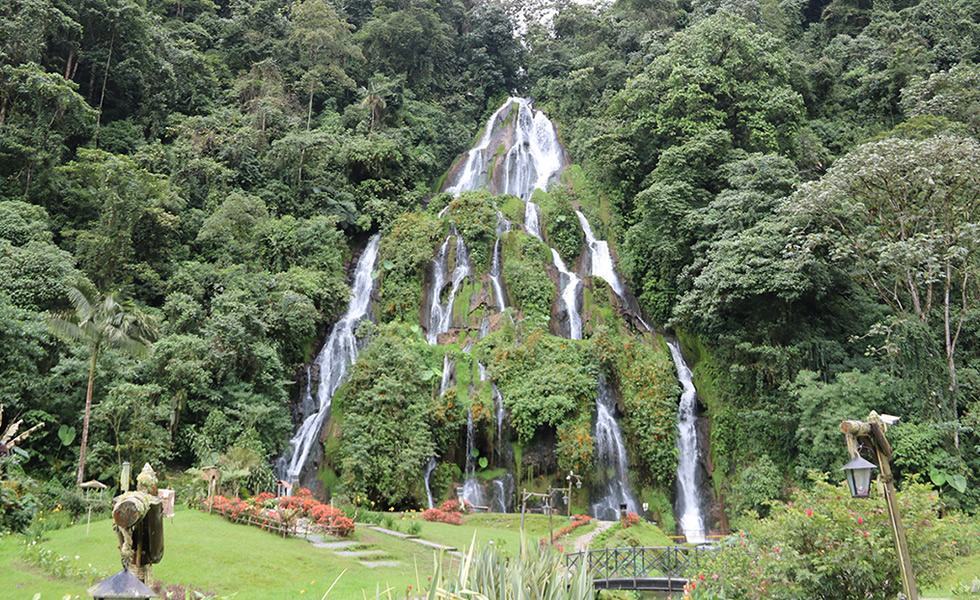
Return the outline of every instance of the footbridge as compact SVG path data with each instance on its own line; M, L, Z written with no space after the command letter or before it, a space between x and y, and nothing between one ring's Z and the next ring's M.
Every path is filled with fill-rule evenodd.
M598 549L566 554L565 563L569 570L588 569L593 579L595 589L618 589L664 591L682 591L684 584L697 575L708 550L703 547L633 547Z

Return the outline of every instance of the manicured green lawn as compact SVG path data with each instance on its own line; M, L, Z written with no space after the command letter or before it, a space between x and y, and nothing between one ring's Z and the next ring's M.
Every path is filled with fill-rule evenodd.
M307 597L320 599L337 577L341 576L330 597L337 599L375 597L375 590L391 586L393 597L406 597L409 585L426 584L438 553L430 548L358 526L350 540L360 544L352 550L381 550L367 558L341 557L330 550L317 548L304 539L283 539L254 527L232 524L215 515L179 508L175 518L165 523L165 553L163 561L154 567L154 577L168 584L182 584L224 595L235 593L238 600L291 600ZM54 580L20 560L20 537L0 538L0 598L31 598L38 592L43 600L60 600L67 594L84 598L89 581ZM478 548L490 542L516 555L520 541L520 515L470 514L462 527L419 520L422 539L465 550L475 538ZM108 520L93 522L87 537L84 524L51 532L41 543L59 555L66 556L110 574L121 570L115 535ZM548 516L526 515L525 534L532 544L549 535ZM415 515L393 515L395 527L406 532ZM398 566L366 567L360 561L398 561ZM554 517L555 532L569 523L568 517ZM456 559L444 555L444 568L455 568ZM585 527L576 530L571 539L589 530Z
M350 539L364 545L363 549L383 551L368 558L373 561L399 561L399 566L366 567L356 558L338 556L331 550L317 548L303 539L283 539L256 528L229 523L220 517L189 510L179 510L173 520L165 524L165 553L163 561L154 567L154 576L168 584L178 583L225 595L235 592L238 600L320 598L335 579L343 573L330 598L361 598L363 589L373 598L376 587L392 586L395 596L404 596L409 584L417 589L416 564L421 581L426 581L433 568L434 550L359 527ZM111 521L92 523L90 536L86 537L84 525L51 532L43 544L60 555L80 557L79 562L113 573L121 569L115 536L111 529ZM88 582L49 582L35 571L18 564L19 540L13 536L0 543L0 556L6 565L14 564L15 569L0 569L0 597L31 599L34 592L42 592L42 598L60 598L66 593L78 593L83 599Z
M90 598L84 591L89 583L84 581L76 582L52 579L30 566L20 561L22 538L15 536L0 537L0 598L32 600L34 594L40 593L40 600L60 600L66 595L77 596L81 598Z
M957 558L950 573L937 585L920 591L920 596L932 598L947 598L952 596L954 590L959 589L961 585L968 585L975 579L980 578L980 555ZM980 595L959 595L955 597L968 598L978 598Z

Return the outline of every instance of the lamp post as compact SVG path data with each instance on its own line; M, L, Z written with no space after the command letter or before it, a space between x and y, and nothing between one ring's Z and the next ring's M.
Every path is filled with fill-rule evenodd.
M582 485L581 477L572 471L570 471L568 476L566 476L566 481L568 482L566 498L567 509L568 511L567 516L571 517L570 516L572 492L571 490L573 478L577 489L581 489Z
M87 589L87 593L96 600L125 599L142 599L146 600L159 597L156 593L128 571L124 570Z
M876 467L858 455L858 439L867 440L875 450L881 472L880 480L883 484L885 501L894 538L896 551L899 561L900 573L904 594L907 600L918 600L918 594L914 578L904 527L902 522L894 486L894 479L890 466L893 451L885 436L886 426L880 415L873 411L869 415L867 422L848 420L841 423L852 459L844 468L853 497L869 497L871 471Z

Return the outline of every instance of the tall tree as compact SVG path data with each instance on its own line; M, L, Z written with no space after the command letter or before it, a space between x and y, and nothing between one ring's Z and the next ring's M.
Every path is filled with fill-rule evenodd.
M866 144L839 160L822 180L804 186L787 205L787 211L808 222L800 248L805 252L822 250L856 279L871 288L900 321L909 320L936 332L943 345L948 376L948 406L952 421L957 419L957 348L966 318L980 306L976 283L980 275L980 170L980 143L971 138L940 136L919 141L891 139ZM939 330L932 329L938 320Z
M298 65L302 70L301 82L306 89L308 96L307 119L306 129L311 129L314 97L315 92L327 82L333 82L345 88L352 89L356 84L346 72L349 62L362 58L360 49L349 41L353 26L338 17L331 6L323 0L304 0L294 4L291 9L294 21L290 40L297 48L299 52Z
M73 310L61 312L47 319L49 327L54 334L71 341L81 341L89 347L90 362L77 477L79 486L83 482L95 373L99 352L106 346L119 349L136 356L148 354L158 331L155 319L142 311L119 291L103 293L93 289L81 289L74 287L69 289L69 298L73 305Z

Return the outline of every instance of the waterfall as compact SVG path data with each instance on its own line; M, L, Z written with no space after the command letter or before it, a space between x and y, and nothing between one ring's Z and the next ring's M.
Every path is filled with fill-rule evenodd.
M507 414L502 396L499 390L495 384L491 383L492 395L495 411L496 433L496 438L499 464L503 462L503 424Z
M478 479L475 475L476 467L476 457L474 456L475 444L475 428L472 408L468 412L466 444L465 478L464 482L462 498L475 506L487 506L483 489Z
M448 354L444 355L443 368L440 384L440 397L446 393L450 385L453 372L454 364L450 359Z
M560 299L568 318L569 326L569 338L575 340L582 340L582 323L579 305L579 297L581 289L581 280L578 276L567 269L558 252L552 247L553 263L560 274Z
M431 344L436 344L438 340L438 335L449 330L452 323L453 302L464 280L470 274L470 267L468 251L462 237L452 231L439 250L434 261L433 274L433 283L430 293L431 302L427 340ZM448 260L448 252L449 242L454 237L456 241L455 267L452 274L451 289L444 305L440 300L442 291L446 284L446 275Z
M591 506L593 514L597 519L614 520L619 518L620 505L625 504L629 512L639 512L639 505L629 485L629 471L627 454L620 427L615 418L615 400L608 384L600 376L599 381L597 401L597 415L595 427L595 456L597 469L597 480L601 487L601 498Z
M549 179L562 168L563 155L554 124L541 112L532 110L530 101L523 99L511 99L518 103L518 113L514 141L504 158L504 168L502 193L512 194L527 201L535 189L547 190Z
M437 465L436 457L431 457L424 471L424 482L427 496L428 508L434 508L434 504L430 484L431 475Z
M541 214L540 207L533 202L527 200L525 208L525 227L530 235L543 240L540 221L541 221Z
M469 190L486 189L494 194L512 194L527 202L535 189L546 190L548 183L565 165L565 155L558 139L556 127L542 112L534 110L529 99L511 97L487 121L480 140L476 146L467 152L463 166L451 177L452 183L443 189L456 195ZM509 149L503 157L497 156L497 149L507 141L496 135L511 124L513 125Z
M693 383L692 373L685 361L678 342L674 340L668 340L668 345L676 367L683 390L678 410L678 436L677 445L679 452L677 475L678 491L675 511L679 516L679 525L689 543L702 543L706 542L704 520L701 511L701 505L698 466L699 451L697 441L696 420L696 402L697 392Z
M478 144L467 152L465 164L459 173L454 184L444 190L457 196L461 192L485 188L486 183L488 156L487 151L501 115L510 107L510 100L508 100L491 116L486 125L482 136ZM490 152L489 157L493 157L494 153Z
M501 246L501 240L499 236L495 242L491 266L490 279L493 289L495 304L498 312L503 312L507 306L506 301L501 280L502 265L501 254L500 250Z
M587 219L580 211L576 211L586 239L586 245L589 250L590 264L590 275L601 277L609 284L621 299L624 295L624 287L615 271L614 263L609 249L608 242L596 239Z
M492 488L491 509L496 512L510 512L512 507L512 502L515 494L516 488L514 477L510 472L492 481Z
M317 388L316 411L306 417L291 440L289 457L277 463L277 469L282 478L294 483L298 481L311 449L318 438L324 422L329 414L333 396L340 385L349 365L356 360L359 349L354 333L356 325L367 317L373 285L372 273L378 253L380 235L373 235L363 252L356 266L351 300L347 310L333 327L316 360L319 370L319 384ZM312 402L312 396L303 403ZM307 394L311 391L308 385Z

